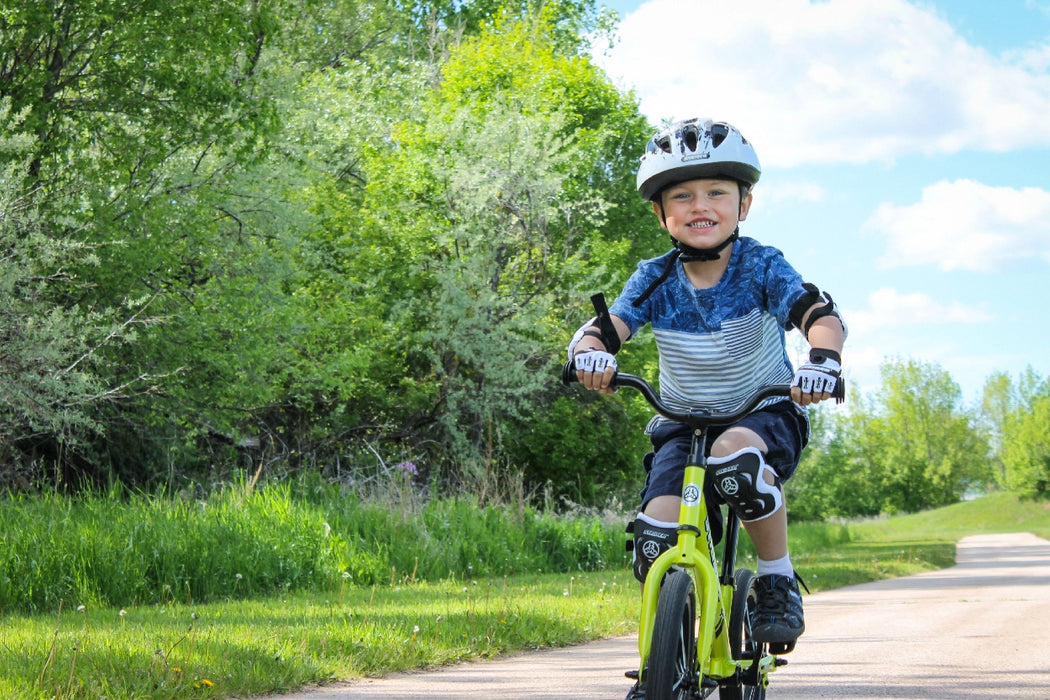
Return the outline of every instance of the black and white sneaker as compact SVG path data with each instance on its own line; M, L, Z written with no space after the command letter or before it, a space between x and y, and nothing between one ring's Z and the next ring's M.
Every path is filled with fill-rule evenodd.
M796 577L773 574L756 577L755 584L757 608L753 613L751 635L755 641L773 644L792 644L805 630L802 601Z
M645 700L645 693L644 686L642 686L640 682L636 682L627 695L625 700Z

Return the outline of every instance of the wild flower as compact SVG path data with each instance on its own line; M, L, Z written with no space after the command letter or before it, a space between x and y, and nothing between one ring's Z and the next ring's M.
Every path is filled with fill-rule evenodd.
M409 476L413 477L418 476L418 468L412 461L405 461L397 464L394 468Z

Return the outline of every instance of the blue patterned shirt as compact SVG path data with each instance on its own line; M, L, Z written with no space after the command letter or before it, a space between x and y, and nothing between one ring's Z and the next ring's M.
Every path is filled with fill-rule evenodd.
M717 412L735 410L754 390L769 383L790 383L794 374L785 346L785 330L792 328L788 311L805 292L803 280L778 249L762 245L750 238L742 237L734 243L728 267L717 285L708 289L695 289L679 260L671 274L638 309L631 304L665 268L669 254L641 262L609 310L629 325L632 335L648 323L652 327L658 347L660 392L666 403L679 410L700 406ZM770 399L766 404L785 399Z

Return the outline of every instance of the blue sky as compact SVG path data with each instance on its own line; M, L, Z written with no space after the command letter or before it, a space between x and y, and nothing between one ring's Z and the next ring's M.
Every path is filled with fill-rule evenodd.
M987 377L998 370L1015 377L1027 367L1050 376L1050 44L1050 0L824 0L604 0L622 16L615 46L595 46L595 58L619 87L634 91L642 111L655 124L696 115L734 123L755 146L764 169L743 233L780 248L805 278L831 293L844 311L851 332L844 357L848 377L866 393L879 389L879 367L887 358L911 358L940 365L961 387L966 401L977 402Z

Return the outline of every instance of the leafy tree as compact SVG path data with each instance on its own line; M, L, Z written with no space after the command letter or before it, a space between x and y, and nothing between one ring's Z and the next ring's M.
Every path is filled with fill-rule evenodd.
M0 10L0 91L29 134L17 156L4 151L5 241L31 265L7 270L14 286L36 279L32 307L52 309L34 342L78 361L81 397L103 397L95 402L68 402L52 380L38 404L81 408L74 422L38 422L28 462L44 457L98 479L200 478L233 466L327 467L421 453L450 483L524 469L535 483L553 473L525 434L538 420L557 428L555 364L568 329L586 318L589 293L614 286L638 258L663 248L663 236L636 236L648 216L630 184L638 150L648 131L632 97L621 95L583 54L587 35L605 21L591 1L402 3L392 0L262 0L247 4L105 0L30 0ZM80 435L74 463L66 446L73 431ZM564 476L567 492L580 482L579 473ZM652 349L641 343L630 352L647 359Z
M389 247L400 252L408 287L423 290L405 312L411 319L397 326L417 329L405 351L414 355L436 422L436 443L443 445L458 473L453 479L477 480L503 465L513 437L542 417L556 380L548 359L560 354L566 329L563 298L587 299L582 289L603 288L607 259L617 264L629 245L607 222L608 192L625 189L627 178L611 184L594 175L610 165L625 169L620 152L605 147L614 139L593 137L594 133L622 134L625 126L640 134L645 126L636 116L632 124L620 97L584 58L559 55L545 39L543 20L497 24L452 50L442 70L443 79L419 118L403 122L395 131L398 151L376 153L383 165L370 166L369 207L381 215Z
M1050 397L1044 396L1035 399L1030 410L1018 411L1007 420L1003 440L1001 456L1005 470L1005 481L1008 488L1024 497L1047 497L1050 493Z
M868 398L855 391L851 393L848 413L826 416L823 407L811 412L814 427L813 438L796 475L787 484L793 518L818 519L833 516L871 516L887 512L911 512L957 502L968 490L983 488L994 481L986 436L977 426L977 417L962 405L960 389L939 366L914 360L899 359L886 362L882 367L882 391Z
M68 463L83 457L83 443L99 432L98 405L118 399L147 385L144 376L117 386L107 381L100 369L101 349L134 341L136 328L149 322L145 313L148 299L127 302L113 311L57 303L79 285L68 269L96 263L96 247L56 236L54 223L40 213L41 199L27 196L21 186L36 143L32 136L18 131L26 111L12 116L9 97L0 100L0 219L0 295L4 300L0 317L0 484L25 488L36 484L42 474L35 468L39 462ZM19 463L18 453L29 453L28 463ZM55 449L66 452L64 460L56 460Z
M1016 382L1004 373L998 373L989 378L984 388L983 417L990 426L994 448L993 457L998 468L999 482L1005 487L1026 497L1044 496L1049 492L1046 455L1047 447L1045 434L1047 409L1045 403L1050 397L1050 383L1029 367L1018 376Z
M994 471L998 483L1005 484L1005 468L1002 462L1001 452L1006 423L1017 404L1016 390L1010 378L1006 373L998 372L989 377L984 386L981 408L981 418L983 426L988 432Z
M883 503L879 490L869 485L876 482L874 462L863 458L868 453L856 439L864 436L852 422L857 416L820 406L810 410L811 436L795 474L785 483L785 492L790 518L801 520L821 520L832 517L876 516L882 511ZM849 400L855 405L863 400L857 392L853 392Z
M968 489L985 485L990 479L987 443L976 430L971 417L961 406L961 391L948 374L936 365L912 360L895 360L882 365L881 412L875 415L860 413L857 418L867 433L860 458L872 465L873 485L881 495L884 510L912 512L958 501Z

